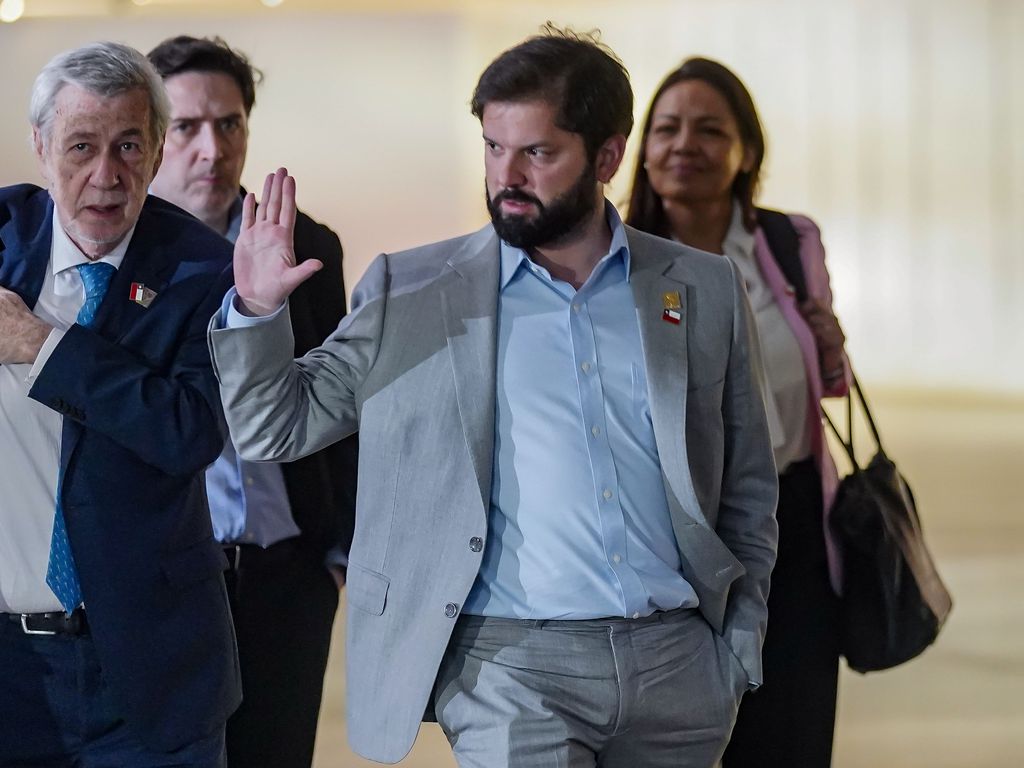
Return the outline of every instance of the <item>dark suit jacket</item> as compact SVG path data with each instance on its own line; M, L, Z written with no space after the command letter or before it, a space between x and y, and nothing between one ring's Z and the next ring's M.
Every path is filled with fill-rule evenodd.
M230 282L231 245L179 209L150 196L143 207L128 251L99 310L93 330L73 325L52 353L28 395L64 415L59 471L63 509L97 653L121 716L146 744L169 752L222 726L241 698L233 631L222 576L225 558L212 533L202 472L220 453L224 440L223 421L205 337L206 324ZM36 303L50 258L53 204L47 192L29 184L0 189L0 284L18 293L30 308ZM132 282L142 283L158 294L148 309L128 299Z
M355 513L355 497L358 451L356 436L352 436L311 455L282 466L293 517L301 531L303 541L319 558L337 544L347 553L352 541ZM323 262L323 268L295 290L289 300L289 310L295 341L294 356L299 357L322 343L335 329L347 310L342 269L342 248L338 236L330 229L299 211L296 222L295 249L298 262L316 258Z

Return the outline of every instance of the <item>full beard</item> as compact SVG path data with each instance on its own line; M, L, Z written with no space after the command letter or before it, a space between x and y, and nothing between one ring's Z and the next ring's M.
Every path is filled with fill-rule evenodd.
M593 164L589 163L579 178L570 189L553 199L546 205L534 196L514 188L504 189L492 198L485 190L488 211L494 228L499 237L513 247L528 250L561 242L569 238L594 211L598 203L596 172ZM505 216L500 209L503 200L531 203L537 207L537 213L532 217L517 214Z

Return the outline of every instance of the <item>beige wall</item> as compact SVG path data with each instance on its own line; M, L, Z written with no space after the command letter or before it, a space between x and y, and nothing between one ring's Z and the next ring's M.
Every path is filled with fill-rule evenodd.
M480 0L430 4L443 10L420 14L289 10L217 16L197 13L26 20L0 27L0 100L9 107L0 118L0 184L39 179L25 139L27 98L35 73L54 53L84 42L108 37L146 49L172 33L221 34L268 73L253 114L249 160L243 182L257 188L264 172L285 163L298 178L300 205L338 230L346 247L350 286L375 253L457 234L484 222L478 126L466 108L475 79L488 60L549 18L584 29L598 27L632 72L639 118L658 79L682 58L695 52L723 59L745 79L758 102L771 142L762 202L811 214L823 227L837 303L857 364L866 379L897 386L971 389L1024 395L1024 254L1019 243L1024 209L1024 3L1011 0L680 0L502 3ZM625 195L626 168L609 194L617 201Z

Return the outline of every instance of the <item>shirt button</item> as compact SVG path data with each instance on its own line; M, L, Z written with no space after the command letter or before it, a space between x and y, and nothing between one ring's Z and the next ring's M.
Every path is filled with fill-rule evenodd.
M619 554L615 554L612 559L614 563L620 563L622 558Z
M246 486L251 487L254 483L254 479L250 476L245 477L245 482Z
M591 363L589 362L582 362L581 367L582 371L585 373L589 372L591 368Z
M602 494L604 499L608 500L612 498L612 491L608 489L605 489Z
M472 537L469 542L469 547L472 552L477 553L481 551L483 547L483 542L482 538L478 537Z
M580 305L578 304L573 304L572 307L572 311L576 313L578 315L580 312Z
M450 618L454 618L457 614L459 609L457 604L453 603L449 603L445 605L444 612L446 617Z
M591 430L592 435L595 437L599 436L601 431L599 427L597 426L593 426Z
M632 618L634 619L638 619L640 616L639 612L635 612L632 614Z

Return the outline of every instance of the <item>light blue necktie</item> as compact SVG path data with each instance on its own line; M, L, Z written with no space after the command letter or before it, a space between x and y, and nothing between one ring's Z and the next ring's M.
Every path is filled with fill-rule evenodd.
M82 601L81 589L71 550L60 500L61 489L58 481L57 500L46 578L46 582L60 602L65 611L70 614ZM113 266L104 262L91 262L77 266L87 296L75 320L78 324L88 327L92 324L115 271Z

